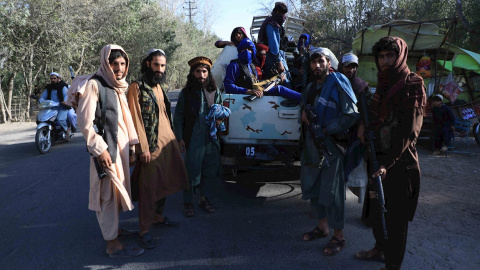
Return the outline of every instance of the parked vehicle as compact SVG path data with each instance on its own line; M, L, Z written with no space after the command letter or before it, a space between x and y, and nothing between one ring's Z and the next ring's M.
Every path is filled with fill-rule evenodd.
M73 138L74 134L67 136L58 122L56 118L58 113L55 107L59 107L60 103L49 100L45 100L37 106L41 109L37 116L37 125L35 139L35 143L36 147L40 153L44 154L48 152L51 148L53 144L58 142L69 141Z

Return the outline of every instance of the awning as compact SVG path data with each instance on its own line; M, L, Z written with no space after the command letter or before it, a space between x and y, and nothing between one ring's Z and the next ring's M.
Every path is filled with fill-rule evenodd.
M455 53L452 61L445 61L445 69L452 71L452 65L454 69L455 68L459 68L475 72L480 74L480 54L467 50L451 44L446 43L443 47L444 48L454 53ZM443 60L437 60L439 65L443 66L444 62Z

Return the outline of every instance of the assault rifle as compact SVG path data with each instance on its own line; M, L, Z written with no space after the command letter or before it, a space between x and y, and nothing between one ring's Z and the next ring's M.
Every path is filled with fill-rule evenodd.
M316 147L319 152L320 156L324 157L325 163L329 168L330 164L328 160L327 157L331 155L331 153L328 149L325 143L325 135L319 119L314 110L312 105L309 104L304 107L305 112L310 125L306 125L309 133L313 140Z
M261 82L255 83L253 85L255 89L260 90L264 92L267 92L277 85L281 84L282 80L282 75L286 75L286 72L284 72L281 74L276 75L271 78ZM249 96L244 97L245 100L252 101L259 97L254 94Z
M364 122L366 133L366 141L370 159L370 163L374 173L379 170L379 166L376 154L374 142L375 140L374 131L371 129L368 115L368 111L366 97L368 91L364 91L361 95L361 100L364 118ZM381 176L374 177L374 182L376 190L377 198L379 204L381 215L381 219L383 230L384 235L384 239L388 239L387 229L386 228L385 215L384 215L387 211L385 207L385 201L384 197L383 186Z

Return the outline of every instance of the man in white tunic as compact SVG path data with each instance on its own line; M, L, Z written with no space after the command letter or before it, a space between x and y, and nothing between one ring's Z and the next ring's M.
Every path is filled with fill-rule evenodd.
M97 218L104 238L107 242L107 253L112 258L121 258L138 256L143 253L143 249L136 247L126 247L117 239L129 232L119 228L119 212L134 209L131 201L130 190L129 152L133 152L134 146L138 141L125 95L128 85L125 79L128 69L128 57L123 49L116 45L106 45L101 52L101 65L95 74L79 77L87 83L73 89L78 101L78 122L79 128L86 140L88 150L92 156L90 164L90 180L89 209L96 212ZM107 174L101 179L95 164L95 158L99 167ZM72 86L76 85L75 81Z

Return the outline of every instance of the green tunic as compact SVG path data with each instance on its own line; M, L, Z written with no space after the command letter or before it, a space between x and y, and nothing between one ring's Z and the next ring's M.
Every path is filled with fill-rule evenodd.
M344 171L344 150L336 142L333 136L335 134L339 134L353 126L358 119L359 115L358 110L355 104L342 89L338 89L339 100L338 105L332 98L330 101L335 103L339 113L338 117L329 121L326 126L327 134L325 138L325 143L331 155L327 157L330 166L327 166L307 131L303 144L303 148L301 158L301 176L302 198L305 200L310 199L312 207L319 219L327 218L330 227L337 229L343 229L344 225L345 180ZM306 104L306 99L310 85L305 88L302 94L302 103ZM323 84L317 84L317 88L323 87ZM318 95L314 100L318 101Z
M198 115L195 120L191 139L186 150L184 161L191 187L199 185L202 179L208 180L219 176L220 162L220 145L219 140L214 141L209 133L209 126L207 126L205 119L209 112L209 107L203 91L199 90L201 99L199 111ZM183 90L182 90L179 95L175 110L173 123L175 135L178 141L184 140L185 124L185 98ZM219 90L217 88L215 96L215 104L222 104L222 97Z

